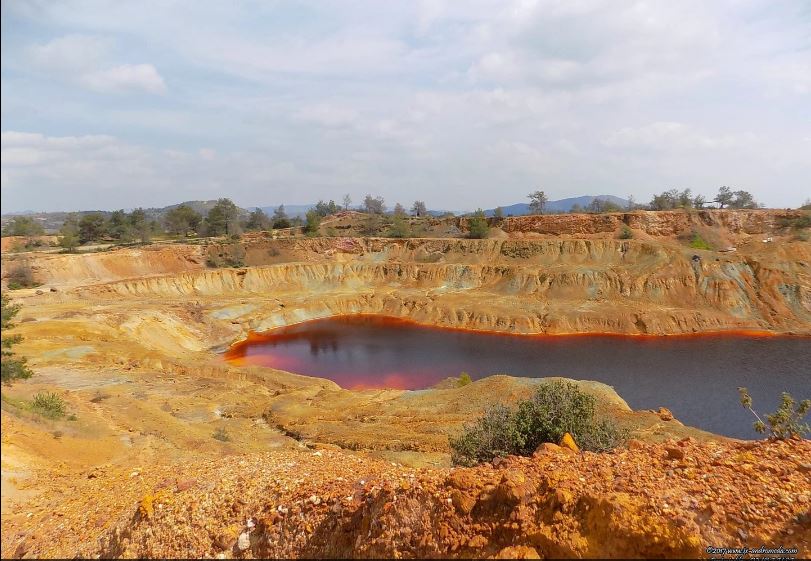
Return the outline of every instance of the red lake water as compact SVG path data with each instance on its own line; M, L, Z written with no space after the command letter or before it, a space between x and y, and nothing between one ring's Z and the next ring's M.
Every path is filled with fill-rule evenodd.
M497 373L521 377L557 376L602 382L612 386L633 409L669 408L682 423L732 437L753 438L752 415L739 405L737 387L748 386L756 408L761 414L775 411L782 391L790 392L797 401L811 397L811 338L723 334L719 335L652 337L601 335L545 336L507 335L421 326L408 321L365 315L315 320L254 335L226 351L226 359L235 364L264 366L329 379L348 389L376 388L425 389L448 377L467 372L474 380Z

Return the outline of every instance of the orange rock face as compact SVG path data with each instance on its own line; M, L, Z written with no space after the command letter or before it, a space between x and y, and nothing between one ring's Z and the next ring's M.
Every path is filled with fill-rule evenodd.
M208 483L181 491L168 487L154 491L174 469L169 466L145 470L138 479L112 469L91 480L78 481L76 491L63 498L56 517L36 509L57 487L35 500L25 527L14 521L3 523L3 556L22 551L28 556L231 557L243 549L248 557L518 558L603 557L703 557L708 546L755 547L772 544L798 548L798 559L811 553L808 511L811 504L811 475L798 468L811 454L811 442L797 440L744 444L697 443L687 440L599 454L545 455L533 458L509 457L498 464L461 469L414 469L335 451L290 450L184 463L183 474ZM144 492L151 493L151 516L137 516ZM110 495L122 498L125 508L109 511ZM110 526L98 527L94 522L103 511ZM684 453L678 458L668 456L671 448ZM23 530L35 525L36 533Z
M634 230L656 237L679 236L704 227L716 227L733 234L761 234L772 233L781 229L781 220L797 218L803 215L802 211L790 210L781 211L771 210L705 210L692 212L678 211L659 211L655 212L637 211L624 213L594 214L562 214L509 217L504 219L501 229L508 233L532 233L548 235L589 235L614 233L624 225Z

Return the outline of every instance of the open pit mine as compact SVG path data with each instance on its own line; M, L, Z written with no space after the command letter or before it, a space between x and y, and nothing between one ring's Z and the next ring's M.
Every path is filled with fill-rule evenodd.
M3 254L3 278L16 266L28 265L40 286L7 292L21 308L12 332L23 338L14 351L26 358L35 375L2 390L2 557L470 557L493 558L599 557L709 557L711 548L780 546L811 555L811 443L807 440L738 440L684 425L665 408L635 410L597 375L575 383L597 399L599 410L629 431L628 445L606 453L582 452L548 443L530 457L511 456L470 468L451 467L449 437L495 402L510 404L529 395L541 379L491 372L469 384L441 383L427 388L346 388L331 380L229 360L228 349L263 332L322 318L369 314L430 326L515 335L612 334L644 338L728 334L799 338L811 344L811 246L784 225L802 212L754 210L531 216L493 220L489 239L464 239L466 220L437 221L434 238L395 239L359 237L351 227L333 224L339 235L308 238L267 233L74 254L43 251ZM67 403L65 416L47 419L21 406L40 392L55 392ZM685 240L697 232L717 249L692 249ZM623 228L631 229L633 239L619 239Z

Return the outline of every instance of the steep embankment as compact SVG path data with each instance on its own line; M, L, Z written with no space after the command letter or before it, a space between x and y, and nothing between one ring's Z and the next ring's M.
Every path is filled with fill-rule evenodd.
M49 286L68 287L87 285L129 278L139 278L157 275L204 269L205 265L204 247L195 245L157 245L140 248L77 254L21 254L4 256L3 276L16 266L23 265L31 267L36 281Z
M785 230L785 222L806 215L805 211L795 210L679 210L652 212L640 211L591 215L585 214L565 215L542 215L511 217L504 219L501 225L502 230L508 233L530 233L552 235L580 235L611 234L617 232L623 225L651 237L678 237L703 229L715 229L730 236L766 234L773 234Z
M241 251L250 267L193 271L93 285L76 291L82 299L167 298L224 299L239 299L244 308L222 312L231 323L240 323L246 332L342 313L380 313L438 325L526 333L606 332L636 334L670 334L728 330L748 330L807 333L811 328L811 249L804 243L773 245L769 251L723 254L632 240L417 240L344 239L262 241L236 247L234 243L208 248L220 255ZM275 265L261 265L268 261L283 261Z

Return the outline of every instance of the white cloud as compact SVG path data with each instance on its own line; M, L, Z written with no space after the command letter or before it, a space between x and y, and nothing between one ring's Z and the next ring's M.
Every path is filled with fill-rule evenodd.
M656 122L638 127L625 127L612 133L603 141L604 145L613 148L643 148L661 150L695 150L718 149L736 149L748 147L755 145L759 139L754 133L750 132L722 135L712 135L679 122Z
M105 92L142 91L155 94L163 94L166 89L163 79L152 64L138 64L136 65L120 65L105 70L87 73L79 78L79 82L96 91Z
M153 94L163 94L166 90L164 80L152 64L124 64L114 65L110 63L111 42L99 37L83 35L67 35L41 45L35 45L28 50L30 64L39 70L94 91L106 93L135 92L140 91Z
M72 34L54 39L45 44L30 46L29 53L31 63L41 68L56 72L61 74L70 72L91 70L103 62L109 49L108 43L98 37Z
M302 121L313 123L326 127L341 127L350 126L357 122L358 116L357 112L352 108L337 106L333 104L326 103L322 103L303 107L295 114L296 118Z
M308 201L377 192L393 202L407 193L439 207L492 206L524 200L527 189L542 184L552 197L609 191L647 201L652 191L678 184L698 192L714 192L718 182L740 184L770 205L793 205L811 175L807 139L810 135L811 53L808 49L809 14L803 0L641 2L532 0L495 0L397 2L233 4L216 1L123 3L106 0L67 0L54 3L3 3L4 30L23 30L4 34L2 101L4 128L50 133L4 141L5 200L27 209L42 202L67 204L65 184L95 195L94 204L134 206L144 197L244 196L246 204L289 202L290 192ZM90 95L87 91L149 95Z

